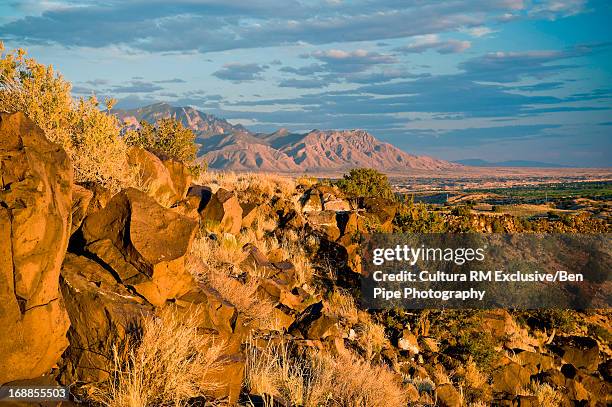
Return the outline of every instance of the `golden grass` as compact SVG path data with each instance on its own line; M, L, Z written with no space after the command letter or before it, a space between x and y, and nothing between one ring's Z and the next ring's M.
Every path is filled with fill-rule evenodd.
M276 329L277 324L274 318L274 304L270 301L257 295L257 290L259 286L257 279L248 279L243 283L232 277L229 267L221 268L207 267L191 255L186 266L191 273L197 280L205 283L216 291L226 301L232 305L249 320L258 322L258 326L263 329Z
M358 315L359 322L354 326L357 334L357 344L364 350L366 359L371 360L373 356L381 352L388 345L388 340L386 336L384 327L383 326L372 321L369 315L365 312L359 312Z
M241 173L230 171L206 171L201 174L195 182L195 184L212 186L217 185L222 188L235 191L239 198L253 194L272 196L272 195L289 196L295 191L295 180L290 177L271 173L251 173L249 172Z
M487 384L489 379L486 374L482 373L472 358L470 357L467 362L463 368L462 372L464 381L466 385L475 389L479 389L485 387Z
M301 405L307 407L344 406L379 407L406 406L407 399L399 380L386 366L375 365L361 359L350 352L335 357L328 353L311 351L299 356L291 355L287 346L280 344L261 349L250 347L247 358L247 387L255 394L266 394L285 401L292 405Z
M521 389L520 394L523 395L534 396L538 399L538 404L542 407L555 407L561 405L563 398L561 393L548 384L533 381L525 388Z
M198 333L198 309L193 310L188 316L180 317L170 308L166 308L159 316L148 316L143 319L142 335L139 339L128 341L124 351L114 348L114 363L112 375L113 379L104 387L96 387L93 392L93 401L109 407L140 407L156 405L184 406L192 398L205 396L218 388L222 384L207 380L224 366L220 359L226 347L223 342L213 343L211 339Z
M347 322L353 324L358 321L358 310L355 304L355 300L351 295L347 294L336 288L330 294L324 304L326 314Z
M242 235L236 236L229 234L219 234L217 240L213 240L207 237L197 237L193 242L191 248L191 254L199 258L208 266L212 268L226 268L229 266L237 266L248 256L243 250L243 245L249 242L244 240Z

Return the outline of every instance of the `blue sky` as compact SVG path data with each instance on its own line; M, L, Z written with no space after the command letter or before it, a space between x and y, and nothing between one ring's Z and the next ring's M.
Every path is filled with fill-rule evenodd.
M9 0L0 4L0 37L9 48L22 47L38 60L55 66L74 86L74 94L118 97L121 107L134 107L160 101L192 106L262 132L284 127L294 131L340 128L361 128L412 153L431 155L446 159L481 158L493 161L512 160L534 160L581 166L612 166L612 2L579 0L455 0L451 1L393 0L249 0Z

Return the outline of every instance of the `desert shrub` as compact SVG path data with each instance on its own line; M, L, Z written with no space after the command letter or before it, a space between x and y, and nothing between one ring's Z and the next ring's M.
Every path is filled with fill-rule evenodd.
M547 383L540 383L533 381L526 387L520 390L520 394L523 395L535 396L539 405L543 407L554 407L558 406L562 404L563 398L562 394Z
M100 110L98 101L95 96L85 99L81 98L75 101L71 95L71 84L51 67L38 63L34 58L27 58L24 49L5 53L3 46L0 42L0 111L9 113L21 111L43 130L48 139L61 145L72 159L76 181L97 183L115 190L134 184L134 177L127 164L126 147L119 133L119 126L116 118L108 113L115 100L106 100L106 113Z
M371 168L357 168L351 170L349 173L344 175L343 179L338 180L336 184L346 195L357 197L379 197L391 199L394 195L387 176Z
M545 309L531 312L527 320L529 325L537 328L554 329L560 330L561 332L570 333L576 326L576 316L572 310L556 309L553 308L549 309Z
M425 205L421 203L415 204L412 202L408 202L400 204L400 205L396 214L393 220L394 229L399 232L422 233L436 233L444 231L445 227L444 221L437 213L428 211Z
M221 342L213 343L212 340L198 332L198 309L190 310L186 316L180 316L173 308L167 308L158 316L148 316L144 319L141 337L127 343L127 352L114 348L114 366L110 383L94 389L92 393L93 401L109 407L136 407L158 405L186 406L189 400L198 397L204 397L223 384L212 381L211 377L223 367L221 357L225 349L225 344Z
M463 217L467 217L471 214L471 210L469 206L465 205L455 207L451 210L451 214L457 216Z
M169 159L175 160L183 163L189 165L191 170L197 175L202 168L198 165L194 165L198 148L195 142L195 135L192 130L184 127L181 122L173 118L162 118L153 125L145 121L141 121L138 129L131 129L126 131L124 136L126 144L143 148L149 151L164 160Z
M492 364L498 356L495 347L496 345L491 333L477 330L471 329L460 332L457 343L459 353L463 355L468 355L475 363L479 368L485 371L491 368Z

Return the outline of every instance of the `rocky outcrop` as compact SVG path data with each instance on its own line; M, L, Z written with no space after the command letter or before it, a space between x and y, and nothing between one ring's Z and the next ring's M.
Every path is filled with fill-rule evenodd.
M91 382L98 382L108 379L112 366L112 345L123 343L129 334L136 334L141 324L142 318L154 309L139 296L132 293L123 285L118 283L111 273L96 262L83 256L68 254L62 266L60 285L70 319L71 325L68 335L70 346L64 358L63 380L69 383L78 381Z
M168 206L178 201L183 198L183 189L179 193L175 187L170 171L167 167L160 159L150 152L138 147L131 147L128 151L128 164L135 168L139 182L143 190L161 204ZM184 188L184 185L180 185L182 181L179 171L173 164L169 163L168 165L173 171L175 177L180 187Z
M0 384L19 379L33 378L47 372L53 367L68 344L65 337L69 322L58 287L60 267L65 254L71 227L72 190L72 169L69 158L61 147L48 141L41 130L21 113L0 115L0 322L3 332L0 336Z
M95 256L115 273L121 282L132 287L152 304L161 305L168 299L175 298L187 291L193 279L184 266L185 258L195 233L197 224L190 219L162 207L144 193L134 189L127 189L114 196L105 208L86 218L82 228L85 250Z
M205 205L200 212L202 220L205 224L208 223L218 224L220 232L224 232L231 233L235 235L239 233L242 223L242 216L243 210L235 194L220 187L210 198L207 203L202 202L201 206Z

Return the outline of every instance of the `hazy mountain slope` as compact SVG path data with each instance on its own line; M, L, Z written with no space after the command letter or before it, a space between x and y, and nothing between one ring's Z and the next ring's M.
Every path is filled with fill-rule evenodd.
M201 145L199 156L208 163L210 168L245 171L314 172L337 171L358 167L370 167L389 172L407 171L412 169L433 170L458 168L462 165L424 156L411 155L388 143L383 142L363 130L332 130L326 131L314 130L305 134L292 133L284 128L269 134L255 134L240 125L234 125L224 120L189 107L174 107L165 103L159 103L141 108L116 112L121 121L137 126L139 121L144 120L152 123L164 117L174 117L196 133L198 141Z
M319 169L345 169L355 167L370 167L388 171L411 169L441 169L459 167L458 165L429 157L411 155L387 143L381 141L365 131L361 130L327 131L314 130L300 139L280 147L279 150L292 157L301 168L313 171Z
M209 114L202 112L190 107L175 107L167 103L157 103L155 104L135 109L125 110L117 110L115 113L120 120L126 123L137 126L142 119L152 124L162 118L172 117L178 120L185 126L193 130L198 136L198 138L206 138L212 135L234 133L251 133L241 125L233 125L225 120Z

